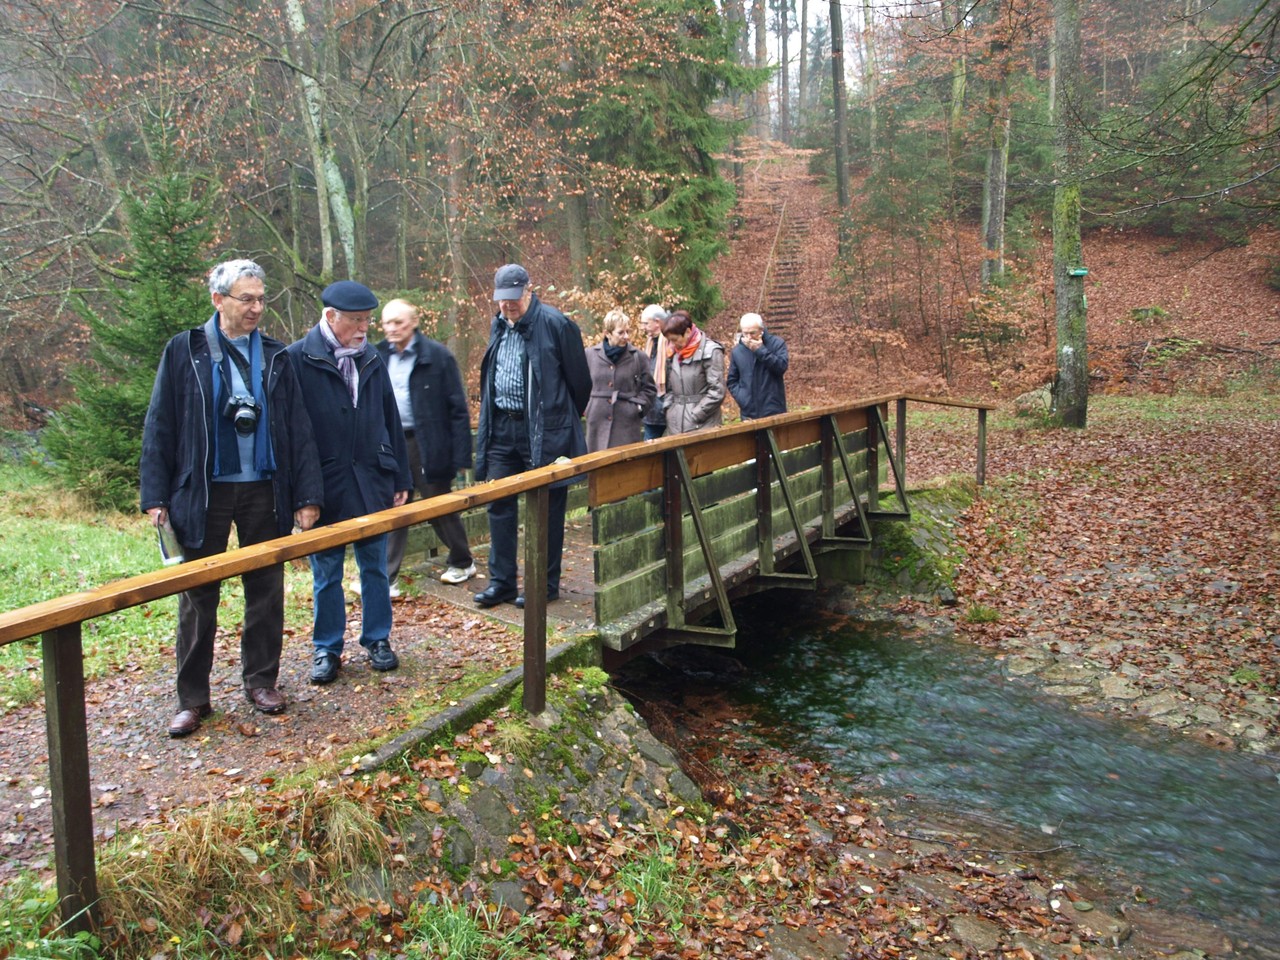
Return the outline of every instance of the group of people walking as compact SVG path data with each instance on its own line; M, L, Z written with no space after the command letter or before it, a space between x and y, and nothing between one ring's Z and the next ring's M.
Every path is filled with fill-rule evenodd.
M417 307L397 298L381 308L382 343L370 345L367 332L379 299L367 286L347 279L324 288L318 322L290 346L258 330L267 303L265 272L251 260L232 260L216 265L207 279L214 313L205 324L172 337L163 352L144 426L140 505L158 529L172 532L188 561L225 552L233 524L241 547L448 492L473 461L470 413L460 371L449 349L420 333ZM633 346L630 315L619 309L605 315L601 341L587 350L578 325L536 295L525 267L510 263L495 271L493 299L497 306L480 371L480 406L474 457L476 481L495 480L592 451L721 425L726 387L746 420L784 412L787 347L755 314L744 315L726 368L724 348L696 326L688 312L650 304L640 314L645 346ZM271 715L287 708L278 684L285 610L282 564L244 574L245 614L240 638L242 686L253 708ZM192 734L212 711L210 689L221 584L213 583L181 594L176 645L178 709L167 729L173 738ZM405 528L353 544L362 609L359 640L374 671L396 670L400 661L391 646L392 603L408 536ZM313 614L311 683L328 684L339 676L348 620L343 575L347 548L340 546L311 554ZM518 503L514 496L489 503L489 584L473 598L481 608L525 600L517 585ZM443 582L461 585L478 573L460 516L453 514L430 521L448 551ZM549 489L547 600L559 599L567 482Z

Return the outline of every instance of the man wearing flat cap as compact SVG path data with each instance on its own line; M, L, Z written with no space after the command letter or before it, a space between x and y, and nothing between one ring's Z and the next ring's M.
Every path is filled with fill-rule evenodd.
M348 279L331 284L321 293L322 319L301 339L288 348L314 428L324 485L324 504L318 523L329 524L405 504L412 486L409 460L392 385L385 365L366 339L370 318L379 301L368 287ZM312 555L314 621L312 683L325 684L335 680L340 669L346 626L346 607L342 576L347 548L338 546ZM363 539L353 545L360 578L362 613L360 641L374 670L385 671L397 668L399 660L391 647L392 609L386 565L386 534Z
M581 419L591 394L591 379L580 329L557 309L541 302L530 286L530 276L520 264L507 264L496 270L493 297L499 309L492 321L489 343L481 363L481 393L475 466L476 480L495 480L587 453ZM523 607L524 597L517 588L518 510L514 495L488 505L490 533L489 586L473 598L481 608L512 601ZM547 600L559 599L567 488L563 483L549 489Z

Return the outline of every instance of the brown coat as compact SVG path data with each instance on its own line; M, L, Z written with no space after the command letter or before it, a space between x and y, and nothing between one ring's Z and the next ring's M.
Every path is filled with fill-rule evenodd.
M725 358L723 346L707 337L704 331L702 340L687 364L674 355L669 362L666 399L667 435L692 432L720 426L722 422L722 406L726 391L725 382Z
M648 357L633 347L628 347L615 366L610 362L601 343L586 349L586 355L592 383L590 397L585 414L587 447L590 452L642 441L643 414L655 403L656 391Z

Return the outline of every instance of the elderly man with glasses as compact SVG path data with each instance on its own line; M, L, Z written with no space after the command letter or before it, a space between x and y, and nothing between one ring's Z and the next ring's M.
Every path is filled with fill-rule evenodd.
M285 344L258 331L265 308L265 273L256 262L241 259L220 263L209 273L208 284L215 313L203 326L175 335L164 348L144 425L140 475L141 507L160 531L172 531L187 561L225 552L233 523L242 547L310 528L319 516L323 490L318 453L293 366L288 362ZM248 700L263 714L283 712L287 702L277 686L283 631L283 565L277 564L242 575L246 610L240 642L242 682ZM178 710L167 730L171 737L193 734L211 712L210 684L221 583L192 588L180 595L176 644Z
M318 523L327 524L406 504L412 485L407 448L387 367L366 340L371 314L379 302L365 285L348 280L331 284L321 293L322 319L301 339L288 348L314 428L324 483L324 506ZM347 548L340 546L312 554L314 618L312 684L328 684L338 677L346 627L346 606L342 575ZM392 609L386 562L386 534L380 534L353 544L360 578L362 613L360 640L374 671L394 670L400 663L390 644Z

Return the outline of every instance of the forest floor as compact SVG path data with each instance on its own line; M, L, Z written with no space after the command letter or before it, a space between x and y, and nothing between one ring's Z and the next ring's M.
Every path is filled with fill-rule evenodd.
M1111 233L1088 240L1091 352L1097 392L1130 395L1101 404L1085 432L1053 431L1032 418L997 415L988 443L988 486L958 524L956 539L965 552L956 589L960 604L949 612L922 598L906 599L902 612L952 616L959 634L1000 657L1034 660L1030 672L1085 659L1124 683L1124 697L1081 698L1083 705L1158 724L1165 711L1139 711L1134 705L1159 694L1204 708L1181 728L1218 747L1273 753L1280 733L1280 486L1274 464L1280 445L1280 398L1277 391L1280 296L1262 281L1280 238L1270 230L1249 247L1162 250L1160 243ZM307 638L287 636L283 680L291 708L278 718L253 714L238 690L233 614L225 616L214 680L219 712L192 738L171 741L164 732L172 705L171 671L127 670L89 685L96 832L102 837L166 819L179 806L271 790L276 781L306 767L341 774L363 743L402 728L413 711L448 702L471 671L504 669L520 662L519 635L469 604L473 583L446 592L434 588L397 602L395 642L404 666L392 674L377 674L352 656L338 684L318 689L305 683ZM918 846L908 855L867 808L859 807L859 825L896 853L891 869L864 884L893 894L871 909L847 897L803 897L776 885L771 909L788 925L812 932L800 956L835 956L875 919L880 937L860 955L978 955L985 943L1018 944L1014 931L1032 928L1067 954L1122 955L1063 916L1034 878L972 870L953 882L982 888L984 900L958 905L929 892L943 855ZM858 326L844 323L826 283L835 243L814 226L803 325L792 329L791 403L798 407L910 387L1004 401L1045 382L1047 347L1029 349L1024 361L970 357L943 377L926 341L873 352ZM728 815L792 825L800 838L816 823L847 819L849 800L829 793L815 764L770 753L734 734L732 720L709 709L681 711L654 725L690 758L718 750L731 765L771 784L734 811L717 776L703 775L700 784ZM0 758L0 840L8 869L46 866L50 845L43 709L37 705L8 712ZM830 210L821 188L794 168L760 167L722 276L728 308L708 325L713 335L729 341L737 314L757 308L762 251L776 232L776 192ZM909 478L912 483L973 474L973 419L942 415L911 420ZM1212 927L1161 919L1139 927L1124 956L1164 956L1178 948L1225 956L1233 950ZM794 861L758 867L798 877L818 861L797 841ZM983 920L956 953L947 943L967 917ZM1130 311L1157 303L1173 308L1143 320L1130 320ZM965 618L977 605L995 611L984 623ZM923 925L901 919L910 910L923 911ZM1024 944L1006 955L1036 955ZM947 869L966 870L959 854Z

